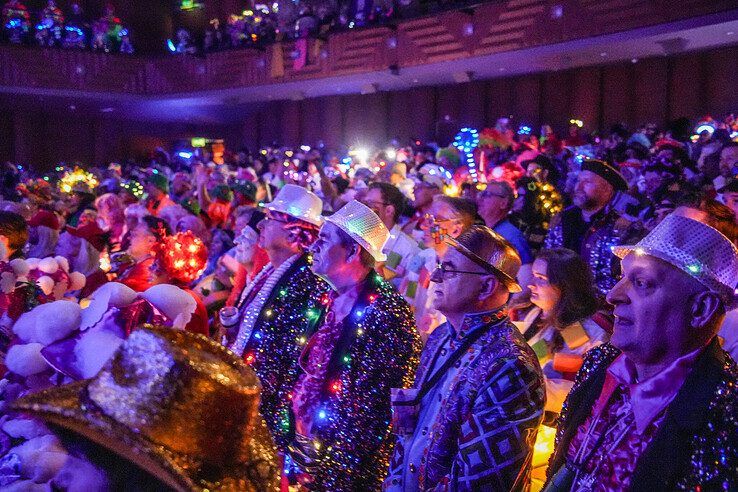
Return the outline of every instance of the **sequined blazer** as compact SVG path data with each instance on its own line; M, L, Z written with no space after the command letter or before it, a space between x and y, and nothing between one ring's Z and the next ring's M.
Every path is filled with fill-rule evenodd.
M594 215L581 240L581 246L577 252L589 265L593 275L597 289L604 297L615 284L620 270L620 260L612 254L612 247L625 244L635 244L643 234L640 224L634 223L623 217L613 208L607 208ZM577 231L582 224L581 209L575 206L571 206L552 218L550 229L544 243L545 248L567 247L571 249L576 249L571 245L577 241L573 236L581 233Z
M261 412L279 448L283 449L291 438L291 429L289 423L289 415L291 402L288 397L299 375L298 357L306 340L320 325L325 309L323 301L330 290L329 285L311 272L308 255L304 255L289 268L275 286L260 313L248 342L243 352L244 360L253 367L260 379L262 385L261 402Z
M716 337L699 357L679 392L668 407L664 421L638 460L631 482L631 491L652 492L666 490L738 490L738 368L732 358L720 347ZM607 368L621 352L609 344L604 344L589 351L576 378L575 384L566 401L559 419L555 448L547 471L549 479L564 465L569 445L578 428L588 418L604 384Z
M386 472L392 445L390 437L390 389L394 387L409 387L418 363L422 345L414 323L411 307L391 284L372 271L363 283L357 300L350 313L344 318L342 330L329 363L325 383L320 400L320 416L312 425L312 436L320 448L319 465L313 475L312 490L337 492L342 491L367 491L378 490Z

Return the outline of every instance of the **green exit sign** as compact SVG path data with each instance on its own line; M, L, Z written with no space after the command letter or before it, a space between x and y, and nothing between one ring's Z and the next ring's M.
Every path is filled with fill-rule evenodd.
M195 0L181 0L180 3L180 10L186 11L187 10L192 10L204 7L202 3Z

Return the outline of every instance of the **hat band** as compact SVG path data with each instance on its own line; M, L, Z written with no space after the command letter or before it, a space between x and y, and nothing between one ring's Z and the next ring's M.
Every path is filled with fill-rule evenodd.
M515 283L515 280L510 277L509 275L476 254L455 239L447 235L444 235L444 241L470 260L485 269L490 273L495 275L506 284Z

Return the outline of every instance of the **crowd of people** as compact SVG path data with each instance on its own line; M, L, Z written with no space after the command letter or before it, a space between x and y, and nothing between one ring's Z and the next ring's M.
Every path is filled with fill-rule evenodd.
M240 12L231 14L224 20L212 18L203 32L194 32L183 27L176 29L175 38L169 41L168 48L173 53L199 54L241 47L261 47L278 41L300 39L311 37L324 37L331 33L357 28L389 24L401 20L444 10L457 9L469 6L471 2L464 0L445 1L397 0L354 0L347 2L331 0L322 0L318 2L292 2L256 3Z
M45 7L34 16L26 5L20 0L7 0L2 9L2 29L0 38L3 42L16 45L36 45L46 47L60 47L68 49L87 49L109 53L119 53L132 54L134 50L129 30L115 14L113 5L107 4L101 17L95 21L86 16L78 1L71 2L69 12L63 12L56 4L56 0L48 0Z
M123 490L245 490L541 490L733 490L738 488L738 322L738 127L732 117L627 128L620 124L601 134L584 132L582 121L572 120L564 137L544 125L539 135L505 117L481 133L465 128L448 148L418 141L406 146L394 142L381 150L270 147L215 155L205 151L162 153L148 163L113 163L104 168L62 164L46 172L7 162L0 170L0 349L3 378L0 385L0 487L11 490Z

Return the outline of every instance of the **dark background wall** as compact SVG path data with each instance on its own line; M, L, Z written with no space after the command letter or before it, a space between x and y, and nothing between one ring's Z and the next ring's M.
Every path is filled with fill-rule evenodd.
M738 45L725 48L675 57L661 57L616 64L434 87L424 87L398 92L383 92L367 95L351 95L280 102L265 106L250 116L243 126L244 143L253 147L276 141L286 144L313 143L322 138L327 146L384 143L393 138L404 140L414 137L446 144L462 126L470 125L479 128L493 125L498 117L508 115L535 128L546 122L562 132L570 118L575 117L584 121L587 130L602 130L618 122L634 125L650 122L662 123L681 116L697 118L709 113L716 117L738 110Z
M47 167L56 162L76 160L98 164L124 158L144 156L157 146L168 146L178 139L200 136L225 139L227 148L233 151L244 145L252 149L273 142L289 145L314 144L321 139L329 148L344 145L383 145L393 138L403 141L414 137L446 144L459 128L466 125L482 128L493 125L499 116L509 115L536 128L547 122L562 132L571 117L582 119L587 130L602 130L617 122L635 125L650 122L662 123L681 116L696 118L709 114L718 117L738 109L738 45L675 57L661 57L617 64L436 87L420 87L407 91L283 101L244 108L243 122L225 125L176 124L126 120L97 113L90 115L82 111L46 110L43 104L26 108L0 106L0 159L17 161Z

